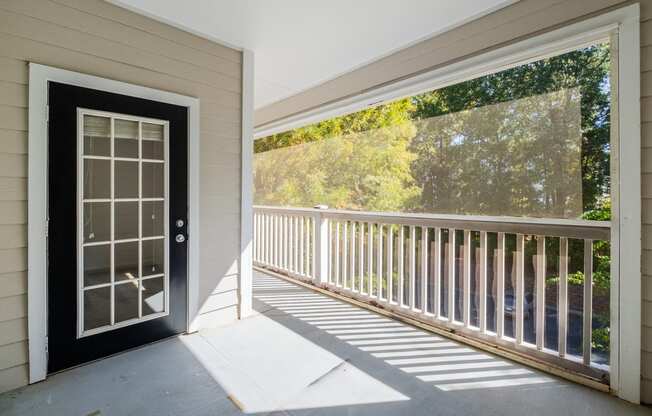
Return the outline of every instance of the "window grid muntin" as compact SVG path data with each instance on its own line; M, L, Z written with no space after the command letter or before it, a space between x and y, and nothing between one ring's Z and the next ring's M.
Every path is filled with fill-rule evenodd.
M169 152L169 125L167 121L78 108L78 219L78 280L77 337L80 338L116 329L168 315L169 311L169 246L168 242L169 230L169 166L168 162ZM110 241L84 242L84 229L83 216L85 203L110 203ZM84 155L84 119L86 115L105 117L110 119L109 127L110 156ZM84 246L110 246L110 279L108 283L84 286ZM110 324L87 330L84 327L84 295L88 290L110 287ZM84 160L110 160L110 198L84 198ZM138 158L115 157L115 119L138 121ZM138 198L115 198L115 161L125 161L138 162ZM128 242L138 242L138 278L118 281L115 278L115 245ZM115 202L138 202L138 238L115 239ZM138 283L138 317L116 323L115 296L115 286L134 282ZM142 230L142 210L143 202L163 202L163 235L143 237ZM142 163L163 163L163 197L142 198L143 190ZM163 311L143 316L142 310L143 300L142 282L163 277ZM163 240L163 273L159 273L143 276L142 266L143 256L142 241ZM142 158L142 141L158 141L151 138L143 138L143 123L157 124L163 126L163 160Z

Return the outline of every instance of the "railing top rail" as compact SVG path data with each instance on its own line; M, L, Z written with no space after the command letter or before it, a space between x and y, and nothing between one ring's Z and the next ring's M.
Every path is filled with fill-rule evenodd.
M254 206L255 211L291 215L317 215L340 220L349 220L378 223L462 229L477 231L516 233L524 234L600 240L610 240L611 228L609 221L599 221L541 218L529 218L502 216L482 216L439 214L376 212L372 212L330 209L302 208L270 206Z

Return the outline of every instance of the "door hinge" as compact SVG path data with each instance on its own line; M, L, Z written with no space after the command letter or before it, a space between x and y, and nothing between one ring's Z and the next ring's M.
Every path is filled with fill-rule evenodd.
M49 237L49 219L45 221L45 236L46 238Z
M45 121L48 122L49 122L49 105L45 105Z
M49 354L49 339L46 335L45 340L45 351L46 355Z

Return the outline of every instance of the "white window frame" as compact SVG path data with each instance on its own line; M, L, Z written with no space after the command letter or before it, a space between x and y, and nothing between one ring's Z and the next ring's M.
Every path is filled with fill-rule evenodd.
M416 95L517 66L529 62L564 53L606 39L616 40L612 47L617 48L617 90L615 97L616 118L611 121L616 134L612 156L613 171L612 184L612 254L612 276L611 299L612 316L611 327L611 364L610 374L611 390L621 398L638 404L640 400L641 355L641 211L640 112L640 13L638 4L632 4L498 49L354 96L323 105L314 109L267 123L255 129L254 138L260 138L375 106L387 102Z
M82 338L140 323L169 315L169 176L169 121L118 113L77 108L77 218L77 291L77 338ZM111 196L105 202L111 203L111 235L109 240L96 243L85 243L83 218L85 200L83 195L84 185L83 181L84 163L88 159L99 159L113 161L127 161L139 164L139 184L143 181L141 164L151 162L164 164L164 193L162 198L164 215L163 220L163 236L142 237L142 203L152 199L143 197L141 185L139 185L139 195L132 202L138 202L138 237L125 240L115 239L115 201L120 202L120 198L115 198L115 168L111 167ZM130 285L130 280L115 282L115 256L114 243L123 243L134 242L139 243L138 266L140 270L136 279L137 284L139 317L115 323L115 285ZM93 286L89 289L84 287L84 247L91 245L107 245L111 246L110 279L108 283ZM88 330L84 330L84 291L93 289L108 286L111 290L110 308L111 319L109 324ZM110 118L110 145L111 151L109 156L84 155L84 119L86 115ZM115 157L115 120L126 120L138 123L138 158ZM164 251L164 266L163 273L143 277L142 264L143 253L141 245L143 241L163 239ZM163 277L164 305L163 311L142 316L142 285L144 281ZM142 137L142 123L156 124L163 127L163 161L142 158L142 141L147 140Z
M188 108L188 237L187 332L194 332L198 329L199 255L199 223L200 115L200 100L196 98L43 65L30 62L29 67L28 184L28 296L29 382L34 383L47 377L47 336L48 324L47 301L47 229L48 225L47 208L48 180L47 172L48 154L48 82L56 82L182 106Z

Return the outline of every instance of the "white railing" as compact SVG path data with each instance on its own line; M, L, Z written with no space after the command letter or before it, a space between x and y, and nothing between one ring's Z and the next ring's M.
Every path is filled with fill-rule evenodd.
M286 208L259 206L254 208L254 263L356 298L505 348L531 355L605 381L608 377L608 352L601 354L592 353L593 308L595 301L593 293L593 275L594 243L610 241L610 222L439 215L378 213L320 209ZM570 263L582 265L583 284L569 287ZM582 258L571 259L568 247L572 245Z

